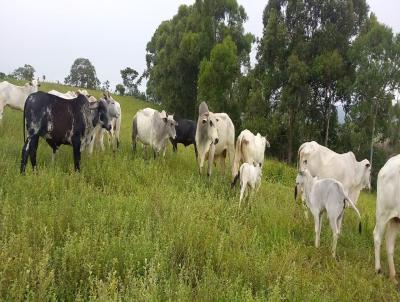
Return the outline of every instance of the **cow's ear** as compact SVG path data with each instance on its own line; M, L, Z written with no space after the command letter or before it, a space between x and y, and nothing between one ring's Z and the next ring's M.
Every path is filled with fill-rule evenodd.
M178 122L175 121L175 127L179 125Z
M368 163L365 165L367 169L368 168L370 167L370 163Z
M168 121L167 117L164 117L163 120L166 124Z

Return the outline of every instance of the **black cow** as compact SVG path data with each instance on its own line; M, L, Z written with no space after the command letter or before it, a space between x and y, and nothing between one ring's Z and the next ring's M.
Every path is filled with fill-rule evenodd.
M73 151L75 170L80 172L80 166L81 148L89 143L94 127L99 124L107 130L111 129L108 106L105 100L90 103L84 95L79 94L77 98L67 100L54 95L39 91L29 95L26 101L24 109L24 138L25 142L22 151L21 167L20 170L21 174L25 173L28 156L29 155L33 169L36 167L36 155L40 136L44 138L53 150L53 155L61 145L72 145ZM28 133L25 141L25 125Z
M178 126L175 126L176 132L176 138L174 139L170 138L170 140L173 146L173 151L176 152L177 150L177 144L180 143L184 145L185 147L190 145L192 144L194 145L196 158L197 160L198 153L196 144L195 140L196 130L196 122L192 120L184 119L177 119Z

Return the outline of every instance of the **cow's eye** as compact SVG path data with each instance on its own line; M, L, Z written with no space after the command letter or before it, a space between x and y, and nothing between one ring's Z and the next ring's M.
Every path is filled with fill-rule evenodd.
M213 127L213 124L211 120L210 122L210 126Z

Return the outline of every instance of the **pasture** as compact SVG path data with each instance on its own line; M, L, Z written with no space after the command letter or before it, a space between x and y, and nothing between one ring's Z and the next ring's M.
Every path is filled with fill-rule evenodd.
M38 171L33 173L29 163L26 176L19 176L22 143L22 112L6 109L0 131L0 300L5 301L78 301L82 300L119 301L392 301L400 299L395 287L387 278L387 264L384 246L382 252L384 276L377 276L374 271L373 242L372 233L375 222L375 195L363 193L357 205L362 215L363 233L358 235L358 224L354 211L347 209L337 247L338 262L331 257L331 232L325 216L322 229L320 250L314 249L314 223L312 217L305 219L302 207L293 200L295 169L271 159L267 160L264 168L261 188L249 207L247 203L238 211L239 188L230 189L230 170L224 176L215 169L211 181L198 175L193 148L186 149L180 144L176 155L169 144L165 159L144 155L139 145L136 155L131 152L131 121L135 112L149 104L126 97L114 97L122 106L121 148L114 154L109 147L104 154L98 151L89 157L86 151L82 154L81 173L73 172L72 147L61 146L55 163L51 163L51 149L42 139L38 151ZM68 91L69 87L43 83L41 90ZM98 98L101 92L90 91ZM397 252L395 263L400 263Z

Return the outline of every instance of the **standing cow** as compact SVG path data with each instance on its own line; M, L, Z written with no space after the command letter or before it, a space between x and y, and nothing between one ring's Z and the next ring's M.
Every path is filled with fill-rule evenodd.
M317 176L319 178L332 178L342 183L346 194L356 204L358 200L360 192L364 187L370 189L370 177L371 169L369 161L366 159L360 162L357 161L353 152L348 152L343 154L339 154L325 147L320 145L314 141L310 142L307 142L301 145L298 152L298 164L299 172L307 168L313 177Z
M75 171L80 171L80 167L81 147L89 143L94 128L99 125L109 130L111 129L109 112L107 102L101 99L99 102L90 103L85 96L80 94L77 98L68 100L43 92L37 92L30 95L26 101L24 111L24 139L25 137L25 125L27 130L28 134L22 149L21 174L25 172L28 156L30 157L31 163L34 170L36 166L36 155L39 139L39 137L43 137L51 147L54 154L60 145L72 145L73 149Z
M0 122L1 122L3 114L4 107L7 105L14 109L23 111L25 102L28 96L32 93L37 92L40 85L37 80L33 80L23 86L17 86L10 83L6 81L0 83Z
M234 146L235 130L232 121L226 113L213 113L209 111L206 103L202 102L199 107L199 115L197 123L196 136L196 145L199 153L198 158L199 172L201 176L204 163L204 161L208 159L208 170L207 175L211 177L212 167L215 159L220 159L223 173L225 169L225 159L228 155L230 164L232 164L234 153Z
M271 147L267 139L259 134L255 135L249 130L245 129L240 134L236 142L236 146L235 150L234 161L232 167L232 187L234 186L239 176L239 168L242 163L246 163L253 164L253 162L259 163L262 165L264 161L265 147Z
M110 113L110 118L111 130L108 132L111 136L111 141L114 152L119 146L119 139L121 123L121 107L119 103L113 99L109 93L104 93L103 98L107 103L109 107ZM89 154L93 154L94 144L98 144L101 150L104 151L105 150L104 143L104 136L107 131L99 125L95 128L88 150Z
M396 274L393 257L394 255L395 240L400 229L400 154L389 159L379 172L378 176L377 185L376 219L376 224L373 232L375 251L375 268L377 273L381 273L380 252L382 238L386 230L386 242L387 258L389 266L389 275L391 279L397 283L395 278Z
M177 124L172 115L168 115L165 111L159 112L151 108L146 108L138 111L134 116L132 126L132 148L135 152L137 141L140 141L145 147L149 144L152 148L154 153L154 158L161 153L165 156L168 139L170 138L174 139L176 136L176 132L175 127Z
M196 132L196 122L192 120L186 119L178 119L177 121L178 125L176 127L176 138L174 139L170 138L170 140L173 146L173 151L176 152L178 143L182 144L186 147L192 144L194 145L195 154L197 160L198 154L195 138Z

